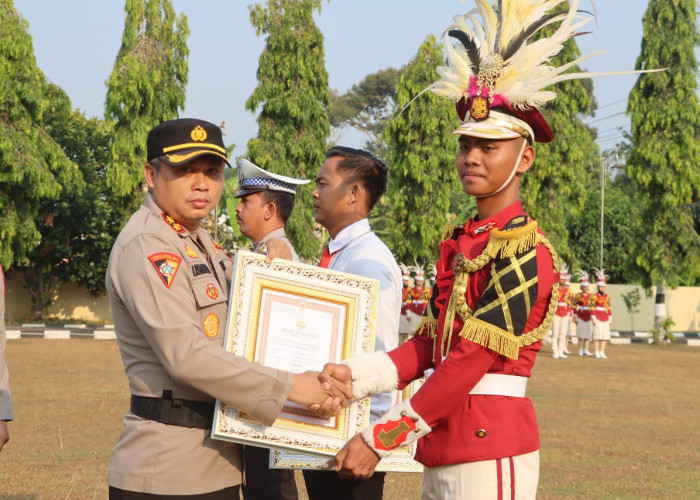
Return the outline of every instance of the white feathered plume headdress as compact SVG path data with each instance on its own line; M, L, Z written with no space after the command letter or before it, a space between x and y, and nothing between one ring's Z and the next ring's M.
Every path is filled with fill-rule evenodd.
M632 72L591 73L566 71L601 52L582 57L556 68L548 63L558 54L567 40L582 33L578 30L595 18L593 14L577 10L579 1L572 0L568 12L550 12L566 0L497 0L494 7L486 0L474 0L476 8L463 15L454 17L454 24L447 29L443 36L449 66L436 68L441 78L429 87L432 92L457 102L457 113L465 123L455 133L494 138L512 138L520 136L540 142L551 142L553 133L538 109L556 97L556 93L546 88L561 81ZM560 22L554 34L531 42L533 36L543 28ZM460 43L453 45L449 37L457 39Z
M402 279L410 279L410 270L408 266L407 266L403 263L398 263L400 270L401 268L402 275Z
M604 268L599 269L595 268L593 268L594 273L595 272L597 280L596 284L598 287L602 286L606 286L606 280L610 278L609 277L605 272Z
M417 279L424 280L425 278L424 269L422 265L419 265L416 261L413 267L415 271L415 275L414 278Z
M588 286L589 284L589 276L588 272L582 269L577 269L574 274L580 281L580 285L583 286Z
M569 280L570 280L569 269L568 265L563 261L560 261L560 272L559 270L560 275L560 279Z

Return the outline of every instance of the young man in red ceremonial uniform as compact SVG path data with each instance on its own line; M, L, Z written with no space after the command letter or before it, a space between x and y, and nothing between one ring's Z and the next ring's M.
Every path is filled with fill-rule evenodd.
M345 477L368 477L381 459L399 447L418 441L416 459L424 465L422 499L508 498L535 498L539 473L539 433L532 402L525 396L526 385L544 336L552 322L558 303L558 258L550 243L522 207L519 191L521 177L535 161L533 142L550 142L554 134L537 108L557 95L546 88L561 80L585 77L579 73L562 74L570 65L558 68L546 64L587 21L581 18L574 0L566 13L550 14L559 2L512 0L506 9L479 0L478 10L457 18L445 34L448 67L439 68L440 79L429 89L456 102L461 120L456 168L465 193L476 198L477 216L448 231L441 245L431 302L413 338L392 351L350 359L342 364L327 365L320 376L322 382L351 381L355 398L403 386L431 372L414 396L400 404L348 442L331 463ZM530 38L543 26L558 26L552 36L530 43ZM455 47L449 37L459 40Z

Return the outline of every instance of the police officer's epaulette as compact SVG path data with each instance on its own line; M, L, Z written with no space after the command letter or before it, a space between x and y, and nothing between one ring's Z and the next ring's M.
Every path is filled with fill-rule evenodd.
M161 214L162 219L179 235L185 235L189 232L176 220L164 211Z

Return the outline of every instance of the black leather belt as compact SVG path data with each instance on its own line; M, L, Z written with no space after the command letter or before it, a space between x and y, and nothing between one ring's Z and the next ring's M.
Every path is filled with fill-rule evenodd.
M135 395L131 395L131 412L142 418L170 425L192 428L211 429L213 424L214 404L195 401L172 398L172 391L166 390L163 394L163 398L146 397Z

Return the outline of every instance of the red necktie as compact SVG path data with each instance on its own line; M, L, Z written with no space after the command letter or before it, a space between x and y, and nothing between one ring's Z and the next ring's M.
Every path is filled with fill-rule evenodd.
M326 246L323 251L322 254L319 264L320 267L327 268L331 260L333 253L330 252L328 246Z

